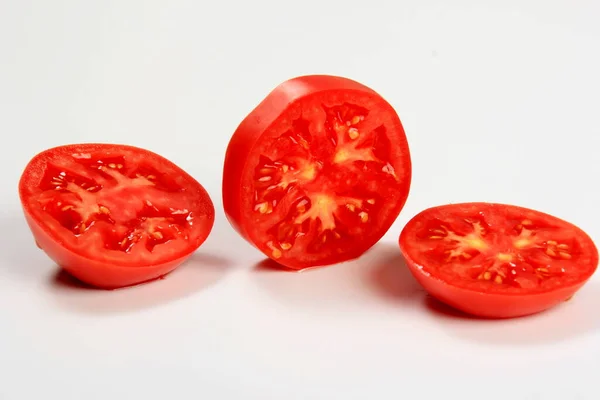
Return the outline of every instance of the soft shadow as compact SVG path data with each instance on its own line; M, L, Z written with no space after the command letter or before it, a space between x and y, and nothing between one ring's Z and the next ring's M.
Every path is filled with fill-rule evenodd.
M1 274L6 276L5 280L14 278L30 282L35 280L44 275L47 266L53 263L36 245L32 235L22 214L15 212L13 215L0 217L0 231L8 233L0 242Z
M302 271L293 270L279 264L271 259L267 258L254 266L253 271L261 273L266 272L281 273L279 272L297 273Z
M405 259L400 252L397 246L389 246L379 250L382 252L382 260L375 264L369 275L373 287L381 297L393 302L403 302L420 298L425 295L425 291L418 283L409 270Z
M216 212L214 225L209 236L200 249L202 251L213 254L221 255L230 259L239 267L246 268L256 261L262 258L262 253L241 237L228 222L221 208L217 207Z
M287 270L271 260L265 260L255 265L253 277L256 284L268 295L278 301L301 307L321 310L325 308L334 309L347 308L351 309L361 306L371 306L375 303L381 304L383 302L394 307L405 307L411 302L415 301L423 295L423 291L408 271L399 249L396 245L388 243L379 243L357 260L334 265L297 271Z
M186 262L169 274L161 278L134 286L111 290L104 290L91 287L77 280L63 270L59 270L51 275L47 287L49 296L62 308L76 312L101 314L131 312L163 305L198 293L209 288L225 276L231 265L227 259L209 254L199 253L195 254Z
M597 311L600 307L600 284L596 282L588 282L572 299L549 310L533 315L510 319L481 319L468 315L446 305L432 297L428 296L424 299L424 307L444 331L458 338L468 341L485 343L495 345L521 345L532 346L569 340L594 333L600 329L600 315Z

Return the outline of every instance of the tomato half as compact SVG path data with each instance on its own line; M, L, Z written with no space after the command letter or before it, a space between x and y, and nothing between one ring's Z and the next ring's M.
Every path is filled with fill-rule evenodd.
M464 203L434 207L423 211L410 220L402 231L399 240L401 250L413 275L430 294L445 303L467 313L482 317L501 318L522 316L546 310L572 297L594 273L598 264L598 251L590 237L579 228L556 217L537 211L511 205L487 203Z
M105 144L74 144L49 149L35 156L26 167L19 182L19 193L26 220L38 245L51 259L81 281L97 287L113 288L131 285L154 279L171 272L195 251L208 237L214 222L214 206L207 192L197 181L170 161L150 151L125 145Z
M222 193L225 212L232 226L249 242L283 266L294 269L328 265L356 258L372 246L385 234L399 214L408 196L411 178L411 162L408 144L401 121L392 106L376 92L360 83L343 77L313 75L294 78L280 84L244 119L233 134L226 152Z

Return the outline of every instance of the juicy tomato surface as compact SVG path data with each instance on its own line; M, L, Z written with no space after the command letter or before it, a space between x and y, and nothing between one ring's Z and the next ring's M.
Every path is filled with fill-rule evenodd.
M598 264L598 251L590 237L579 228L556 217L537 211L511 205L487 203L465 203L439 206L424 210L409 221L402 231L399 240L401 250L412 273L418 281L433 297L464 312L482 317L497 318L517 317L544 311L570 298L594 273Z
M389 229L403 207L409 192L411 177L411 164L408 144L402 124L393 108L376 92L360 83L343 77L313 75L294 78L279 85L242 121L231 138L225 157L222 194L225 212L230 223L245 239L281 265L294 269L322 266L357 258L379 240Z
M38 154L26 166L19 183L19 194L26 219L38 246L56 263L78 279L93 286L111 288L127 286L155 279L172 271L190 256L208 237L214 222L214 207L208 194L200 183L170 161L150 151L125 145L105 144L74 144L49 149Z

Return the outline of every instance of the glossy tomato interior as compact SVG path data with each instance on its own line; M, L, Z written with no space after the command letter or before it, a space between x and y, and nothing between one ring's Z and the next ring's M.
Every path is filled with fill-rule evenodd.
M343 78L313 76L297 78L279 85L242 123L232 138L225 163L223 196L226 213L234 226L252 243L270 257L291 268L303 268L340 262L357 257L379 240L392 224L405 202L409 190L411 175L410 155L403 128L395 110L376 93L360 84Z
M105 285L104 278L111 276L111 286L120 286L154 278L156 274L171 270L201 245L210 233L214 220L214 209L208 194L200 184L174 164L155 153L128 146L101 144L79 144L50 149L35 156L23 172L19 188L22 204L28 222L39 245L60 265L81 279L95 285ZM125 272L125 267L136 271Z
M400 246L414 275L429 292L443 301L465 311L475 314L496 317L523 315L541 311L569 298L587 281L596 270L598 262L598 252L590 237L577 227L565 221L537 211L509 205L482 203L468 203L441 206L425 210L413 218L404 228L400 237Z

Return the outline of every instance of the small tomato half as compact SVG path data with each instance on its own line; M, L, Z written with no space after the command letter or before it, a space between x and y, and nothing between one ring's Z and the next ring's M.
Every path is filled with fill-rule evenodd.
M93 286L104 288L117 288L155 279L172 271L190 256L208 238L214 223L214 206L208 194L201 184L172 162L159 155L144 149L116 144L71 144L46 150L33 157L24 170L19 183L19 194L26 220L38 246L56 263L78 279Z
M503 318L523 316L544 311L570 298L584 285L598 268L598 251L591 238L579 228L568 222L538 211L511 205L488 203L462 203L439 206L427 209L419 213L406 224L399 237L399 244L410 270L420 284L435 298L455 308L472 315L491 318Z

